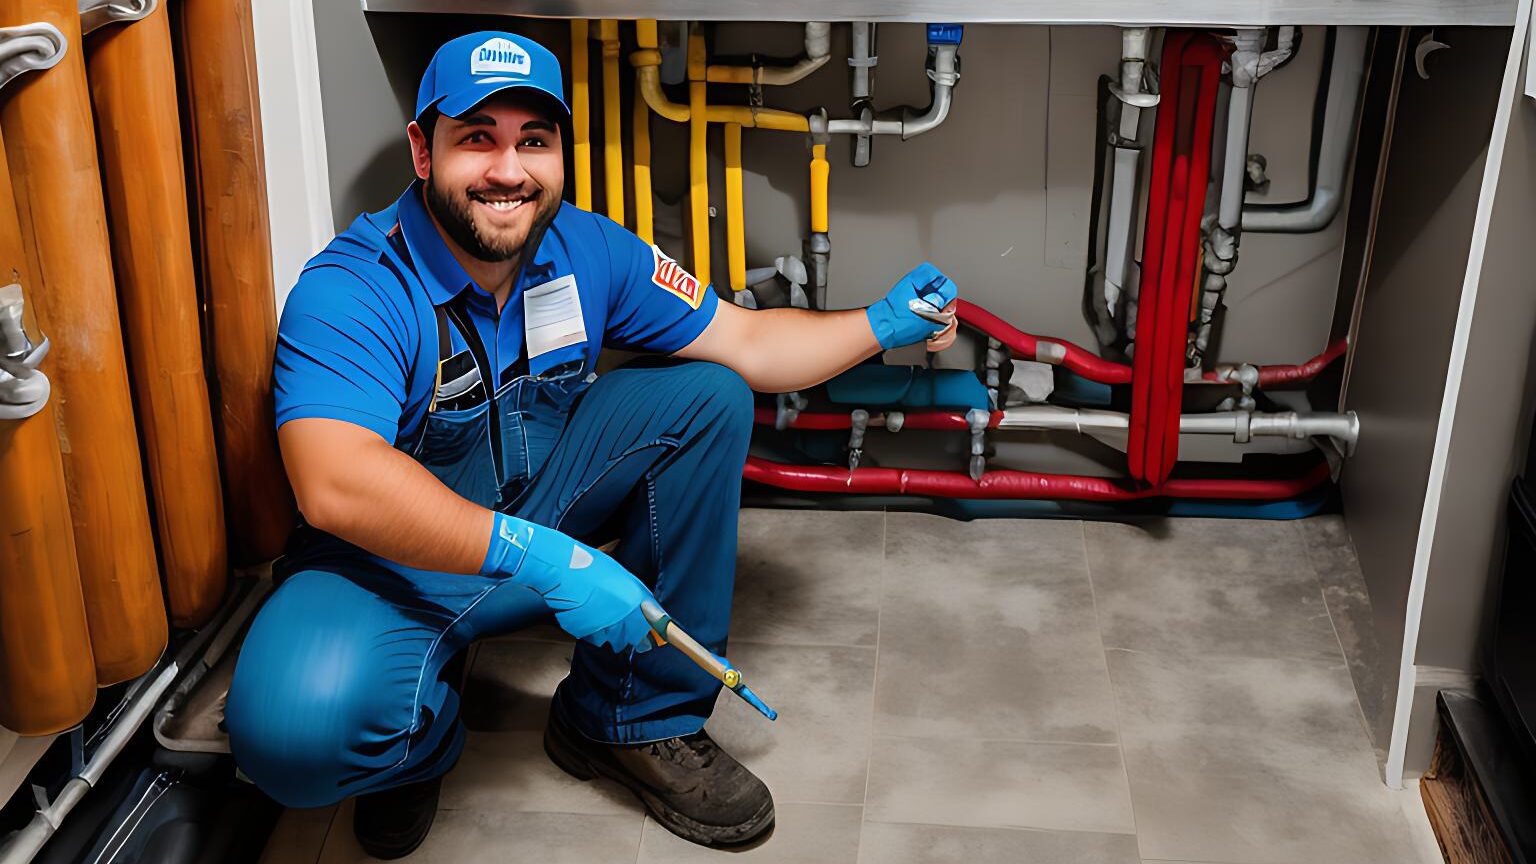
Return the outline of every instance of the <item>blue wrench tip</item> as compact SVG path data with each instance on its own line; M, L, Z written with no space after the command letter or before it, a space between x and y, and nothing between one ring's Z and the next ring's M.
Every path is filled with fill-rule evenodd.
M739 696L771 721L776 720L778 715L776 711L767 706L747 685L741 684L733 690Z

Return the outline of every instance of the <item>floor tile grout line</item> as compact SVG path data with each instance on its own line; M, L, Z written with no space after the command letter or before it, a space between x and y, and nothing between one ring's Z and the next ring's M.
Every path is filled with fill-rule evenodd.
M1088 583L1096 630L1099 637L1106 678L1109 688L1114 714L1116 745L1119 754L1132 821L1133 835L1137 836L1138 856L1139 852L1139 833L1137 827L1135 802L1124 744L1124 731L1117 688L1108 663L1108 649L1105 643L1103 624L1099 613L1087 540L1086 523L1079 519L1080 538L1085 573Z
M869 800L869 792L876 733L875 729L877 712L878 663L884 600L885 568L887 555L889 510L882 506L880 556L876 583L877 601L876 638L871 683L868 728L868 745L866 755L866 774L861 806L865 808L860 815L859 849L856 849L856 860L860 857L863 837L863 824L867 819Z
M1136 837L1134 833L1127 832L1057 827L986 825L939 822L922 822L878 819L865 816L864 824L888 825L922 827L934 827L986 831L1001 831L1074 834L1082 834L1102 836Z
M647 815L646 811L642 809L640 814L641 826L635 852L635 864L639 864L643 852L644 844L644 839L650 820Z
M1099 741L1097 742L998 736L982 736L966 735L964 741L986 743L1008 743L1038 745L1082 747L1120 747L1118 740L1113 742ZM932 741L946 736L932 734L922 735L891 733L874 733L873 738L907 741Z
M1344 647L1332 606L1328 602L1327 592L1311 550L1311 545L1299 524L1299 520L1291 520L1294 533L1301 545L1303 556L1311 570L1339 650L1339 656L1349 677L1358 719L1367 745L1376 759L1380 762L1370 720L1366 715L1358 683L1350 666L1349 654Z

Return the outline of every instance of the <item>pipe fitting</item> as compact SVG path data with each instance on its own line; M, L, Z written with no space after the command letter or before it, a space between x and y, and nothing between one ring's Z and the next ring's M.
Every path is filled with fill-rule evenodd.
M0 28L0 89L20 74L30 71L41 71L56 65L63 57L68 47L67 40L59 29L50 23L40 22L29 24Z

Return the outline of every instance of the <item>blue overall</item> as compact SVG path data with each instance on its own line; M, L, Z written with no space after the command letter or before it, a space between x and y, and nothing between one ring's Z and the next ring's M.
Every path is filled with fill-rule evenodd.
M646 357L597 378L590 373L602 343L670 353L693 339L713 314L714 294L676 278L675 265L607 219L564 207L520 275L504 311L468 280L428 221L414 184L393 208L362 217L310 262L284 309L274 374L279 424L302 416L344 419L379 431L466 499L593 541L620 538L616 558L651 587L664 608L718 654L724 651L730 611L740 482L752 417L752 396L739 375L715 364ZM443 668L472 641L550 618L539 595L506 579L412 570L304 526L279 569L280 584L254 620L240 654L225 713L236 762L261 789L286 806L309 807L440 775L453 767L464 741L458 694ZM560 707L582 733L600 742L635 743L687 734L704 726L719 685L674 650L621 654L578 642L571 672L556 692ZM523 293L567 276L575 278L589 340L527 357L519 320Z

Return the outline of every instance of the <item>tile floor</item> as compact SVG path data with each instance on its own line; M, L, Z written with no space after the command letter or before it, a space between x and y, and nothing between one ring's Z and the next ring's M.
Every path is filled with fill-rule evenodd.
M959 523L925 515L744 510L731 657L782 716L771 725L734 698L721 698L710 731L770 784L778 806L778 827L768 842L739 856L743 861L868 864L1018 862L1049 864L1428 864L1441 861L1415 792L1384 787L1339 634L1359 619L1337 516L1297 523L1184 519L1137 524L1001 520ZM736 860L679 840L654 823L615 785L576 782L549 764L539 745L547 699L570 659L570 644L555 630L542 629L483 645L466 695L467 751L445 785L437 827L413 860L432 862L524 861L635 864ZM351 836L349 804L285 814L265 852L267 863L366 861Z

